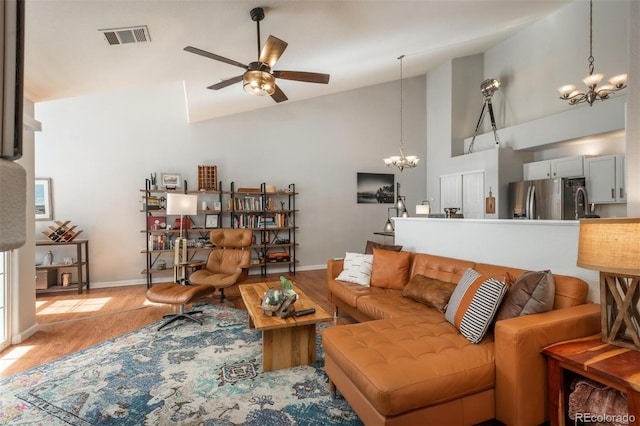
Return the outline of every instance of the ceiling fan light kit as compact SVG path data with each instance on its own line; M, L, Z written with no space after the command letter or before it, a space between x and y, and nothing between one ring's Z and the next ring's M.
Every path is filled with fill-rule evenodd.
M288 45L286 42L270 35L261 51L260 32L260 23L265 17L264 8L258 7L250 10L250 18L257 24L258 61L249 63L248 65L190 46L184 47L185 51L203 56L245 69L244 74L223 80L208 87L207 89L218 90L242 81L245 92L258 96L270 95L276 103L286 101L288 98L278 86L275 78L312 83L328 84L330 78L329 74L295 71L283 71L271 70Z

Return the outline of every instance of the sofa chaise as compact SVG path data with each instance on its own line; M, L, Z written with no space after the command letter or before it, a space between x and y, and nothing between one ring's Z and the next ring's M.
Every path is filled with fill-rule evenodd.
M540 349L555 342L592 335L600 331L600 306L587 301L588 285L578 278L553 274L552 307L549 311L495 321L479 342L473 343L445 318L445 313L402 295L408 284L418 276L457 285L470 269L483 276L512 285L526 270L411 252L394 252L374 249L370 286L336 280L344 268L344 260L333 259L328 261L328 299L334 306L336 316L342 310L360 323L334 326L324 331L322 337L325 354L325 367L333 393L337 389L367 425L429 424L434 425L470 425L493 419L511 426L538 425L548 420L546 363Z

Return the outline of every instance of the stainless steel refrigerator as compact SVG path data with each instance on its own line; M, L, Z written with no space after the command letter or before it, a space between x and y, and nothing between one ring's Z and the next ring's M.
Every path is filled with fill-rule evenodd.
M576 189L585 187L585 178L553 178L551 179L513 182L509 184L509 211L512 219L569 220L576 219ZM577 208L579 217L583 217L586 211L586 201L580 192L578 196Z

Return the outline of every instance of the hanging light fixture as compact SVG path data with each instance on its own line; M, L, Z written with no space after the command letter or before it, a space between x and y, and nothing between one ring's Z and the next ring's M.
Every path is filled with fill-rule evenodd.
M268 67L265 71L266 64L259 64L252 68L253 64L250 64L249 69L243 76L243 87L246 92L255 95L262 96L274 94L276 85L274 76L268 72Z
M384 162L387 167L398 167L402 173L404 168L411 168L416 167L419 161L418 157L413 155L409 156L405 156L403 149L403 135L402 131L403 125L403 76L402 61L405 55L402 55L397 58L400 60L400 156L391 156L384 159Z
M608 99L610 94L626 88L627 78L627 74L620 74L609 79L609 83L598 87L598 85L605 76L600 73L594 74L594 58L592 53L593 35L592 37L593 15L593 1L590 1L589 41L590 45L590 55L588 59L589 65L589 75L583 79L583 83L588 87L587 93L576 90L576 85L571 84L562 86L558 90L560 94L560 99L568 100L570 105L576 105L585 102L592 106L595 101Z

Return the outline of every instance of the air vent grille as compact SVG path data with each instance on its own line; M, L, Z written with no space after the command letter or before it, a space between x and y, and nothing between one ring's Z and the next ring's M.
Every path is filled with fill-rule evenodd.
M101 29L99 30L104 36L105 41L110 45L116 45L146 42L150 42L150 38L148 28L145 24L144 26L127 27L121 28Z

